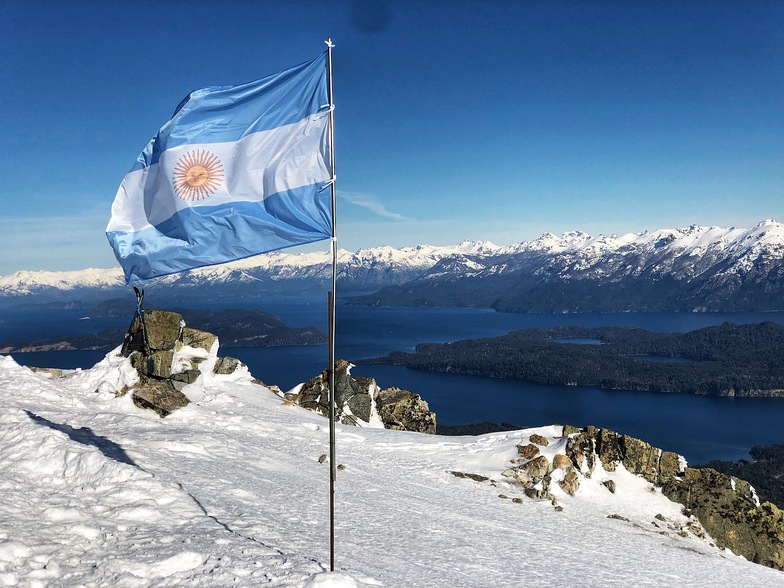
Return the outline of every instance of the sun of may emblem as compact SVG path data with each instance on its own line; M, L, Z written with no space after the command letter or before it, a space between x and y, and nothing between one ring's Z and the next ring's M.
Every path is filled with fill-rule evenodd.
M198 149L182 155L176 163L172 178L174 189L178 197L187 201L199 200L210 196L221 184L224 174L223 165L215 155L202 149Z

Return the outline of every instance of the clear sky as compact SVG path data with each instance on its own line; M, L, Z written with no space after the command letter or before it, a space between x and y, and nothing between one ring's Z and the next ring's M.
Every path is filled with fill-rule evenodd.
M569 230L609 234L694 224L749 227L766 218L784 219L784 1L686 0L669 1L359 0L90 1L0 0L0 275L23 269L59 270L117 266L104 234L116 189L140 151L189 92L202 86L240 84L284 69L320 54L327 36L335 41L334 64L339 246L349 249L380 245L451 244L467 239L507 244Z

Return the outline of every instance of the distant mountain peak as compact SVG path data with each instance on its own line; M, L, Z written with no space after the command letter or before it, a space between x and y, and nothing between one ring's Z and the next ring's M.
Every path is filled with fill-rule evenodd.
M547 231L536 239L500 247L491 242L465 240L450 246L419 245L402 247L381 246L338 252L339 288L341 292L371 291L411 283L427 275L428 288L436 288L440 279L458 285L461 277L482 278L486 286L482 296L493 297L483 302L474 298L476 293L456 290L447 298L436 292L415 294L416 287L409 287L418 304L486 305L537 312L587 310L716 309L768 310L784 299L784 224L767 218L750 229L692 225L674 229L667 228L631 233L593 236L581 230L568 231L559 236ZM226 264L201 268L152 280L144 284L153 291L178 297L258 296L266 293L322 292L331 274L331 253L327 251L300 253L278 251ZM0 277L0 302L33 295L44 301L105 298L128 292L119 268L63 272L23 271ZM604 286L588 301L582 291L589 283ZM550 303L528 305L539 298L552 287ZM609 284L623 291L609 296L614 305L607 306ZM516 295L520 300L506 307L503 301ZM493 279L504 284L496 293L491 286ZM532 290L526 294L514 291L525 286ZM571 284L566 291L558 284Z

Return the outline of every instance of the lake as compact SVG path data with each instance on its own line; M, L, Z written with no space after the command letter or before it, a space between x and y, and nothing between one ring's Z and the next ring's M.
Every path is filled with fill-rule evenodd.
M714 459L745 459L752 445L783 443L784 399L739 399L602 390L595 388L538 385L519 381L417 371L403 367L383 365L357 365L351 373L375 378L382 387L395 386L419 393L436 413L439 424L452 425L488 421L530 426L551 424L596 425L644 439L660 448L683 454L692 464ZM519 328L563 326L632 326L663 332L682 332L726 322L749 323L770 320L784 324L784 313L638 313L535 315L502 314L486 309L438 308L419 309L352 306L339 304L337 313L336 356L352 361L380 356L394 350L411 351L417 343L454 341L459 339L496 336ZM94 332L110 326L127 326L134 310L129 306L128 318L88 318L84 310L0 309L0 343ZM263 348L223 348L222 355L233 355L246 363L257 378L286 390L317 374L327 366L327 346ZM197 308L253 307L275 314L292 326L316 325L326 331L326 297L273 297L258 299L193 304ZM15 358L22 364L64 368L89 367L103 357L103 352L75 351L15 354Z

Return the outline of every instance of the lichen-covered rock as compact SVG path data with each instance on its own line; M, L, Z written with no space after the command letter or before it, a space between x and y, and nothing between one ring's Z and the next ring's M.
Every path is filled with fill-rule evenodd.
M563 469L568 467L572 467L572 463L570 459L566 455L562 454L556 454L553 459L553 469Z
M565 453L571 460L574 466L589 476L595 466L592 462L593 456L597 457L605 471L615 471L617 464L622 463L629 472L643 476L647 480L656 484L662 484L680 472L682 468L682 460L677 454L659 449L643 441L627 435L622 435L607 429L598 429L594 427L587 427L576 433L570 433Z
M547 438L541 435L535 433L529 436L529 442L535 444L546 447L550 444Z
M597 431L596 440L596 451L602 465L606 471L615 471L617 463L622 460L622 453L619 446L617 433L606 429L601 429Z
M657 483L661 484L665 483L680 473L682 469L682 461L679 455L673 452L667 451L662 451L659 458Z
M378 413L386 428L399 430L416 431L431 434L436 434L436 415L429 408L428 404L418 395L411 392L394 387L390 387L379 391L375 396L375 400Z
M174 355L171 350L162 350L153 352L149 359L148 371L148 375L162 379L169 378L172 374L172 364Z
M590 477L595 467L595 439L587 429L575 435L571 435L568 440L566 446L566 454L576 469L588 477Z
M228 357L218 357L213 368L213 373L219 375L228 375L234 373L242 363L238 359L226 356Z
M558 482L559 485L563 491L571 496L575 495L579 487L579 476L574 470L567 472L567 473L562 480Z
M190 369L171 375L170 379L177 390L180 390L187 385L195 382L201 374L200 370L196 369Z
M748 483L735 477L726 475L709 468L686 468L682 478L671 478L662 488L662 492L673 501L681 503L698 518L704 528L720 547L724 547L751 561L777 569L784 569L784 513L770 502L758 505Z
M175 410L184 407L190 402L180 391L176 390L171 381L167 380L150 380L145 384L141 385L132 391L132 398L135 405L141 408L146 408L151 409L158 413L161 417L165 417Z
M517 445L518 454L522 457L526 459L531 459L537 455L538 455L540 451L538 446L532 443L527 445Z
M158 310L144 310L143 313L147 335L148 343L152 351L161 350L173 350L180 336L183 320L180 314L173 312Z
M370 405L372 388L377 387L374 380L366 378L355 379L350 376L350 363L344 360L337 360L335 364L335 400L336 418L348 424L357 424L350 416L369 422L371 413ZM302 386L299 392L297 402L303 407L320 412L324 416L329 416L329 370L324 370L321 374L311 379ZM364 399L355 398L359 396Z
M212 345L218 340L217 336L211 333L188 327L183 327L181 336L182 344L191 347L204 350L208 352L212 349Z
M541 481L552 471L552 467L548 459L545 456L541 455L512 469L516 480L521 483L526 484L530 483L535 484Z
M622 463L627 470L635 474L641 474L644 478L650 482L656 482L658 477L657 470L660 450L641 440L623 434L619 439L619 446L622 453Z

